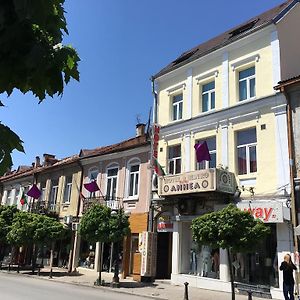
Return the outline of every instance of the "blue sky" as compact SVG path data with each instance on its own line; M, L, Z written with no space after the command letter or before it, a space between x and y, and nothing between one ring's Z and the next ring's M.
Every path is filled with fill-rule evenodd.
M41 156L45 153L55 154L58 159L79 153L81 148L93 148L118 142L134 136L137 117L143 122L147 122L149 110L152 105L152 99L150 77L173 60L183 52L253 17L258 14L283 2L279 0L260 1L220 0L211 1L191 0L182 1L171 0L66 0L65 5L69 34L64 40L64 44L72 44L77 50L81 59L79 68L81 78L79 83L74 81L67 85L63 97L47 98L41 105L31 94L23 95L16 91L8 98L1 94L1 100L7 106L0 109L0 120L18 134L24 142L26 154L13 152L14 168L20 165L30 165L37 155Z

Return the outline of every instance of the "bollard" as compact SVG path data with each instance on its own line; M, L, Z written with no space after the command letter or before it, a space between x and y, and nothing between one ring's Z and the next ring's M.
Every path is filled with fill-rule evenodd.
M185 287L184 296L184 300L189 300L188 295L188 287L189 283L187 282L184 283Z
M248 295L248 300L252 300L252 291L247 291Z
M18 263L17 268L17 273L21 272L20 271L20 265Z
M40 269L41 269L39 265L38 270L38 271L37 275L40 276Z
M49 278L51 279L52 277L52 268L50 268Z
M8 266L8 271L11 271L11 267L10 262Z

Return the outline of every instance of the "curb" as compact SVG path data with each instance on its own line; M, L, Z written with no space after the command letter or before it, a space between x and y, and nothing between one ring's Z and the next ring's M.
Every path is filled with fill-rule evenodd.
M122 294L133 295L145 298L161 300L169 300L168 298L156 296L154 295L149 295L139 294L134 292L130 292L125 290L120 290L123 288L113 288L102 286L98 286L76 282L71 282L61 281L54 278L46 278L40 277L37 275L33 275L18 273L5 271L0 269L0 273L7 274L14 276L21 276L39 280L41 280L60 283L63 284L67 284L76 286L80 286L88 288L102 289L104 291L113 292Z

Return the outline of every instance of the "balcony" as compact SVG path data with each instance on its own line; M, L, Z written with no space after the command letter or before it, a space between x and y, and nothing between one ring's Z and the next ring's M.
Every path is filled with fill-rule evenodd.
M234 174L222 169L212 168L208 169L200 170L172 175L163 176L159 177L158 186L158 194L163 197L175 195L209 192L220 192L230 194L234 194L236 187L236 182Z
M90 208L93 204L98 204L109 207L110 209L114 210L118 210L124 207L123 206L122 198L118 197L113 197L113 198L105 196L101 196L99 197L94 197L83 199L83 208L82 213L86 212L86 210Z

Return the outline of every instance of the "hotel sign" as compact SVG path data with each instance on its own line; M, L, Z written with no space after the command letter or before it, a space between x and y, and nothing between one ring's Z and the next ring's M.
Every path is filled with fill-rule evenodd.
M158 191L160 196L167 196L172 195L185 194L214 191L218 191L228 193L234 193L235 189L235 183L233 174L224 170L214 169L204 169L206 170L201 170L174 175L163 176L159 177L159 187Z

